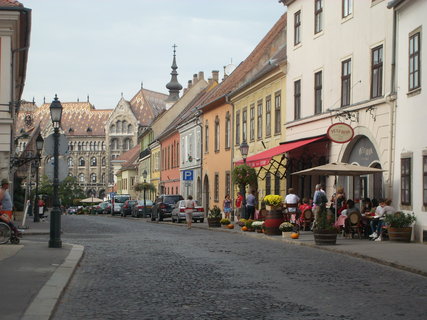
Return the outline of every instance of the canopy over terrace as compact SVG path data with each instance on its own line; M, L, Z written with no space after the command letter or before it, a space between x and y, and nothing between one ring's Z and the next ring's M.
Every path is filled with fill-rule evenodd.
M258 176L263 169L268 173L277 174L281 168L285 169L281 173L281 179L285 174L286 165L284 162L285 158L285 153L299 148L307 145L311 143L326 139L325 135L291 141L282 143L280 145L259 153L246 158L246 164L254 168L260 168ZM274 159L272 158L276 156L282 154L280 161ZM235 165L239 165L243 164L243 160L235 161Z

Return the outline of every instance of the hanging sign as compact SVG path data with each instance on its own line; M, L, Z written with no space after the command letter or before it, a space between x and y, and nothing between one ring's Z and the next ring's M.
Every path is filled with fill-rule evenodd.
M354 132L353 128L349 125L345 123L335 123L330 126L327 131L327 135L330 140L336 143L346 143L352 140L353 136L354 136Z

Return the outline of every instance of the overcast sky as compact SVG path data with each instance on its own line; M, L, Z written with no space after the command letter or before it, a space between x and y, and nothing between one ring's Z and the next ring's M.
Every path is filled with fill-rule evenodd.
M123 93L125 99L130 100L140 88L142 81L144 88L168 94L165 86L170 80L173 50L172 45L176 42L177 50L178 79L182 86L186 87L193 74L203 70L206 79L211 77L211 70L219 70L221 80L223 76L223 67L231 63L237 65L246 58L284 12L284 6L276 0L128 0L124 1L112 0L19 0L28 8L32 8L32 25L26 84L24 90L23 99L32 101L33 97L38 105L42 105L44 96L49 103L57 92L61 102L86 101L88 95L97 109L114 108Z

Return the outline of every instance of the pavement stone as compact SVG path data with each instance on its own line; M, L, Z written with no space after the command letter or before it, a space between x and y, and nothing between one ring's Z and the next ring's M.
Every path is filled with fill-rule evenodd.
M2 276L2 289L9 294L0 300L0 307L3 320L15 319L34 320L43 319L49 319L59 298L68 284L84 252L84 247L79 245L64 244L62 249L48 248L47 243L26 240L25 235L49 234L50 223L46 220L35 224L30 217L26 222L23 239L19 245L0 245L0 274L9 276ZM204 229L209 232L234 232L245 236L318 248L367 260L421 275L427 277L427 245L419 243L400 243L388 241L376 242L366 240L338 238L336 246L315 246L313 234L309 232L301 232L299 239L286 239L280 236L269 236L253 232L243 232L237 225L234 229L216 228L209 228L207 222L203 223L194 223L193 228ZM186 227L186 225L173 223L178 227ZM158 223L147 219L146 223ZM164 224L174 224L164 220ZM125 219L138 219L129 217ZM119 217L110 218L123 219Z

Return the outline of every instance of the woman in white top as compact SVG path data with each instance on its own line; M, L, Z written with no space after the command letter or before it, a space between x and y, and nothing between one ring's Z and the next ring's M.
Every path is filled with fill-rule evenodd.
M185 199L185 212L186 216L187 228L190 229L192 224L192 214L196 205L194 199L193 201L193 197L190 195L189 194L186 201Z

